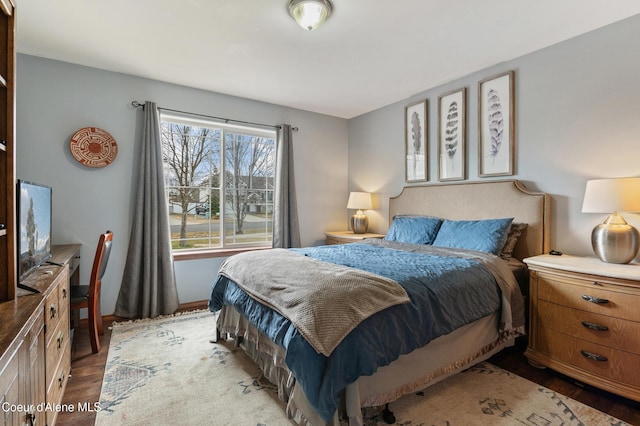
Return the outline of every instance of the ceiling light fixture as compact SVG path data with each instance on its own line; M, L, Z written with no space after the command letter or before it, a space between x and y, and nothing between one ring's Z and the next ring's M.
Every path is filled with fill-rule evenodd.
M321 26L324 21L330 16L333 10L333 4L328 0L290 0L288 7L290 14L301 27L309 31L316 29Z

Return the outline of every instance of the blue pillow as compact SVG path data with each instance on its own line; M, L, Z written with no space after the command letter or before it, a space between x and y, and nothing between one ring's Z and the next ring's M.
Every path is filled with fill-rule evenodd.
M464 220L458 221L448 220L444 220L433 243L434 246L466 249L480 251L498 255L501 249L505 244L511 225L513 218L504 218L502 219L476 220Z
M394 217L392 224L387 234L384 238L385 240L418 244L431 244L436 236L443 219L424 216L401 216L399 215Z

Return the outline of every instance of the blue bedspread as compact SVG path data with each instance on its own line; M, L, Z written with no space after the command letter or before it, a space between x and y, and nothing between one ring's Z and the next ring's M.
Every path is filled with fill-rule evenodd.
M219 275L213 286L208 308L215 312L225 305L231 305L274 342L286 349L286 362L311 404L327 422L338 407L340 392L360 376L373 374L378 367L389 364L400 356L425 345L434 339L467 324L499 310L501 303L500 290L492 273L480 262L472 257L453 257L443 254L441 249L434 254L405 251L392 248L379 243L364 243L350 244L291 249L319 260L361 269L395 280L406 290L412 303L393 306L366 319L343 340L329 357L319 354L311 347L286 318L253 300L234 283Z

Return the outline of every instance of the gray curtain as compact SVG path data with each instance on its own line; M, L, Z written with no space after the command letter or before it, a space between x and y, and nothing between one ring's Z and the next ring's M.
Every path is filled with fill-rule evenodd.
M142 140L140 146L139 167L133 220L127 257L121 286L116 305L115 316L130 318L138 317L147 318L174 313L179 306L171 247L169 221L163 171L162 151L159 118L156 103L146 101L144 107L144 124Z
M295 188L293 158L292 130L290 125L283 124L278 132L278 136L276 144L276 163L274 199L273 230L273 248L283 248L300 247L300 239Z

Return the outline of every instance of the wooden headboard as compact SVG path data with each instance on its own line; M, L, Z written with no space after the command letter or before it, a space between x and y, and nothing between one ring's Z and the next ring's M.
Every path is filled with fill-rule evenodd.
M518 242L513 253L515 258L520 259L549 252L549 237L550 197L545 193L529 192L519 180L500 181L469 182L450 184L411 186L405 187L399 195L390 199L389 203L390 223L395 215L408 214L425 215L455 220L472 220L513 217L515 222L529 224Z

